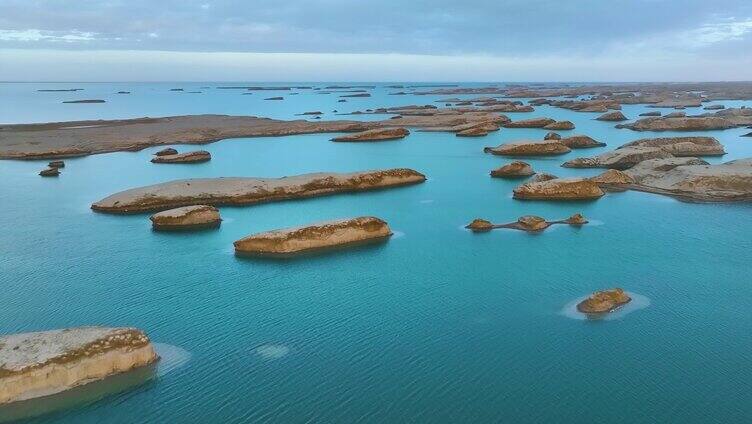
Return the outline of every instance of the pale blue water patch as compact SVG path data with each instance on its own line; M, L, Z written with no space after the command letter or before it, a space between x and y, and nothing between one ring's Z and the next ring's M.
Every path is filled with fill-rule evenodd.
M482 148L522 138L542 139L546 129L504 129L481 138L458 138L452 134L415 132L401 141L366 144L331 143L332 134L228 140L199 147L213 153L211 162L194 165L159 165L148 162L156 148L68 159L59 179L38 177L44 161L0 161L0 333L8 333L93 324L140 327L154 339L190 352L190 360L148 384L57 414L35 418L34 423L231 422L581 422L583 416L607 422L744 422L752 413L749 400L752 288L748 285L752 227L749 204L691 204L643 192L609 193L597 201L563 203L513 200L510 192L522 182L491 178L488 172L512 160L483 153ZM119 190L181 178L233 176L275 177L321 171L352 171L408 166L428 175L428 183L395 189L241 207L222 207L223 224L215 230L176 234L152 232L147 214L120 216L92 213L89 204ZM87 84L83 93L38 93L34 84L0 84L0 122L21 122L206 113L254 114L288 119L304 111L430 103L440 96L389 96L381 83L372 96L337 104L337 96L301 92L278 103L258 99L278 95L271 91L246 95L216 89L193 95L168 90L177 84ZM252 233L331 219L363 215L379 216L405 235L375 246L287 260L248 260L235 257L232 242ZM604 152L634 139L678 133L637 133L594 120L598 115L542 106L530 114L508 114L514 119L541 116L572 120L578 132L608 143L606 148L579 150L553 158L525 158L536 170L562 176L594 175L603 171L561 168L563 161ZM650 306L599 326L564 318L559 312L574 298L616 285L650 299ZM578 228L560 225L537 235L503 229L480 235L458 229L477 217L505 223L529 214L560 220L580 211L592 223ZM741 128L710 133L724 144L729 154L711 163L752 156L752 143ZM63 105L57 102L67 97L109 97L105 105ZM254 350L264 345L287 355L267 361ZM623 109L630 119L651 108L636 104ZM131 89L134 94L114 97L120 89Z

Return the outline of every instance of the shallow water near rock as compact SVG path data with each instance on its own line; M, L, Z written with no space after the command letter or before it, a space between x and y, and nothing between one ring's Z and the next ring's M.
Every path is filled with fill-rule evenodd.
M190 360L151 381L115 395L28 420L33 423L230 422L505 422L516 423L581 422L583 416L610 423L659 422L706 423L746 422L751 415L752 345L750 261L752 225L750 204L696 204L641 192L609 193L593 202L518 201L511 198L512 189L522 182L490 178L488 172L512 160L483 153L482 148L520 139L542 139L547 129L503 129L478 138L414 131L402 141L354 144L329 142L332 134L230 140L199 146L213 157L204 164L161 166L148 162L161 147L68 159L60 177L48 180L37 175L48 161L0 161L0 334L87 325L132 326L144 329L152 339L189 351ZM324 110L323 119L383 119L383 115L338 116L330 110L345 112L391 105L430 104L444 96L388 96L391 90L378 83L371 96L337 104L338 94L321 95L305 90L278 103L232 90L205 89L189 96L168 89L224 85L218 83L0 84L0 120L7 123L211 113L246 114L288 119L308 110ZM182 178L233 176L277 177L319 171L344 172L408 166L429 176L427 183L395 189L220 209L224 222L217 230L164 235L151 232L148 214L120 216L90 212L89 204L120 190ZM235 258L232 242L253 233L354 216L378 216L407 236L373 246L283 260ZM550 158L529 158L534 170L564 177L598 175L602 170L561 168L560 163L581 156L593 156L642 137L709 134L725 145L728 155L705 159L712 163L752 156L752 142L739 136L749 129L687 133L636 133L593 119L599 115L543 106L532 113L508 113L515 120L544 116L576 123L572 134L586 134L609 145ZM650 300L650 306L597 325L565 317L560 311L574 298L617 284ZM535 236L512 229L474 235L463 227L478 216L501 224L527 214L559 220L580 212L592 223L579 228L559 224ZM282 359L264 360L252 349L275 344L291 349ZM622 111L629 119L652 109L642 105L625 105ZM84 105L59 102L100 97L108 103ZM35 92L43 88L65 88L82 87L84 92ZM727 106L752 106L752 102L723 102ZM197 150L197 146L173 145L178 151ZM614 414L614 404L631 415Z
M609 321L623 318L630 313L646 308L650 305L650 299L644 296L631 292L626 291L627 295L633 299L630 302L609 313L600 315L590 316L582 313L577 310L577 305L590 295L583 296L575 300L570 302L561 309L560 314L568 318L579 320L598 321Z

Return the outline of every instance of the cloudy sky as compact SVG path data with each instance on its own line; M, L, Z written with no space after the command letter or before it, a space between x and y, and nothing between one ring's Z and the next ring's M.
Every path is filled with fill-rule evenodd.
M0 0L0 80L103 81L127 80L368 81L612 81L677 80L752 80L752 0L245 0L49 0Z

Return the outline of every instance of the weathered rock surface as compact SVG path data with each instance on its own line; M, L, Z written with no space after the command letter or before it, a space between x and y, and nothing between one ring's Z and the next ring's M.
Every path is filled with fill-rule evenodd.
M528 182L532 183L533 182L540 182L552 180L558 178L558 177L552 174L548 173L536 173L536 174L532 176Z
M628 187L631 189L667 195L686 201L717 202L752 201L752 159L742 159L716 165L710 165L700 159L694 158L670 158L659 160L651 160L642 162L625 172L636 181Z
M411 132L404 128L380 128L336 137L331 139L331 141L340 142L353 142L376 141L396 140L406 137Z
M731 121L721 117L690 117L668 118L663 117L659 118L647 118L641 119L633 123L618 125L617 128L625 128L637 131L690 131L721 130L731 128L735 126Z
M540 232L555 224L566 224L575 226L579 226L589 223L581 214L577 213L566 219L554 221L547 221L542 217L531 215L522 216L515 222L504 224L495 224L483 219L475 219L465 227L475 232L486 232L495 229L503 228L520 230L530 232Z
M659 111L650 111L652 112L647 112L639 114L639 116L644 117L659 117L663 114Z
M514 161L490 172L491 177L504 178L514 178L530 176L535 174L532 167L528 163L520 161Z
M725 109L725 106L721 104L718 104L714 105L709 105L703 108L705 110L720 110Z
M543 128L545 129L552 130L571 130L575 128L575 125L570 121L558 121L544 126Z
M611 111L613 112L608 112L596 118L597 120L604 121L614 121L612 122L620 121L624 121L628 119L624 116L622 112L618 111Z
M724 146L714 137L699 137L673 137L640 139L623 145L616 150L618 150L635 146L644 147L656 147L668 152L677 157L690 156L717 156L725 154Z
M650 159L672 157L672 155L661 148L655 147L632 146L622 148L593 157L581 158L577 158L566 162L561 166L569 168L607 168L623 170L631 167L642 161Z
M201 151L195 151L183 153L168 155L156 156L150 160L153 163L198 163L205 162L211 160L211 154L207 151L199 150Z
M507 128L543 128L557 121L549 118L533 118L529 119L517 121L512 121L504 123L503 126Z
M576 149L597 147L601 147L606 146L606 143L599 142L588 136L584 135L576 135L574 136L566 137L558 140L563 144L572 149Z
M517 199L536 200L581 200L596 199L604 195L604 193L595 182L582 178L559 178L540 182L528 182L514 189L513 193L513 197Z
M356 192L410 185L424 182L427 178L422 174L411 169L400 168L394 169L348 173L318 173L279 178L212 178L177 180L160 184L136 188L117 193L92 204L91 208L97 212L118 213L136 213L150 211L159 211L179 207L199 204L216 206L223 205L246 205L258 203L319 196L337 193Z
M55 177L60 175L60 171L59 168L55 167L49 167L39 172L39 175L45 177Z
M559 140L563 137L557 133L553 132L549 132L544 136L544 140Z
M150 217L154 229L166 231L212 228L218 227L221 222L220 214L218 209L209 205L193 205L172 209L157 213Z
M619 170L614 169L610 169L597 176L589 178L592 181L596 183L600 186L622 186L634 183L634 179L624 172Z
M530 156L553 155L558 155L567 153L572 150L557 140L545 140L541 141L529 140L523 140L510 143L506 143L493 148L489 147L484 148L484 152L496 155L509 156Z
M48 167L53 168L64 168L65 166L65 162L61 160L55 160L57 161L52 161L48 163Z
M9 335L0 337L0 404L49 395L110 376L154 363L158 358L146 334L140 330L131 328L80 327L67 329Z
M266 256L289 255L316 250L362 243L386 240L392 233L386 222L378 218L372 217L360 217L351 219L322 222L308 226L277 230L255 234L239 240L234 243L236 255Z
M173 148L166 148L156 152L154 155L157 156L163 156L174 155L179 154L177 150Z
M577 304L577 310L582 313L589 314L599 314L611 312L624 305L630 302L631 298L620 288L616 288L608 290L596 292L588 298Z

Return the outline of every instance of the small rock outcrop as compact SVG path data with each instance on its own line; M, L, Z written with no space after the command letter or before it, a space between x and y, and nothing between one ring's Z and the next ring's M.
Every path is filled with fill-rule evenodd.
M549 132L544 136L544 140L560 140L562 137L558 133L554 132Z
M552 180L558 178L558 177L552 174L548 173L536 173L536 174L532 176L528 182L540 182Z
M575 125L570 121L558 121L544 126L543 128L549 130L571 130L575 128Z
M504 122L503 126L507 128L543 128L550 124L557 122L553 119L547 118L533 118L531 119L516 121Z
M594 182L600 186L621 186L630 184L634 183L634 179L624 172L619 170L614 169L610 169L597 176L589 178Z
M409 130L402 128L379 128L355 133L337 137L331 139L331 141L338 142L352 142L375 141L381 141L401 139L410 134Z
M255 234L236 241L234 245L236 254L244 256L287 256L312 251L361 243L383 241L393 234L386 222L378 218L372 217L359 217L343 220L329 221L301 227L277 230Z
M468 224L465 228L472 230L474 232L486 232L491 230L495 227L492 223L486 220L477 218L473 220L470 224Z
M48 167L53 168L64 168L65 166L65 162L61 160L56 160L48 163Z
M633 300L620 288L615 288L609 290L599 291L594 293L588 298L577 304L577 310L582 313L589 314L601 314L611 312Z
M617 149L594 157L578 158L566 162L561 166L569 168L606 168L623 170L630 168L640 162L651 159L672 157L672 155L663 149L655 147L631 146Z
M173 148L166 148L161 150L153 154L156 156L169 156L178 154L177 150Z
M587 179L581 178L559 178L540 182L528 182L514 189L513 194L514 199L535 200L587 200L599 198L605 194L596 183Z
M639 116L644 117L660 117L662 113L659 111L650 111L652 112L647 112L639 114Z
M491 177L504 178L513 178L526 177L535 174L534 170L528 163L520 161L514 161L490 172Z
M156 156L150 160L153 163L197 163L206 162L211 160L211 154L207 151L200 150L202 151L195 151L170 155Z
M195 205L176 208L157 213L151 216L152 225L155 230L166 231L192 230L197 229L215 228L219 226L221 222L219 210L213 206L207 205Z
M39 172L39 175L45 177L55 177L60 175L60 171L59 168L55 167L49 167Z
M613 112L608 112L596 118L597 120L614 122L623 121L629 119L625 117L621 111L611 111Z
M644 147L657 147L677 157L694 156L719 156L725 154L724 146L714 137L706 137L699 136L695 137L674 137L650 138L640 139L623 145L616 150L635 146Z
M158 358L149 339L143 331L133 328L78 327L60 330L15 334L0 337L0 404L53 394L113 375L125 372L154 363Z
M496 155L509 156L531 156L554 155L559 155L568 153L572 150L557 140L546 140L540 141L526 140L502 144L494 148L488 147L484 148L484 152Z
M601 147L606 146L606 143L599 142L588 136L584 135L576 135L573 136L562 138L559 141L563 144L572 149L579 149L586 148Z

